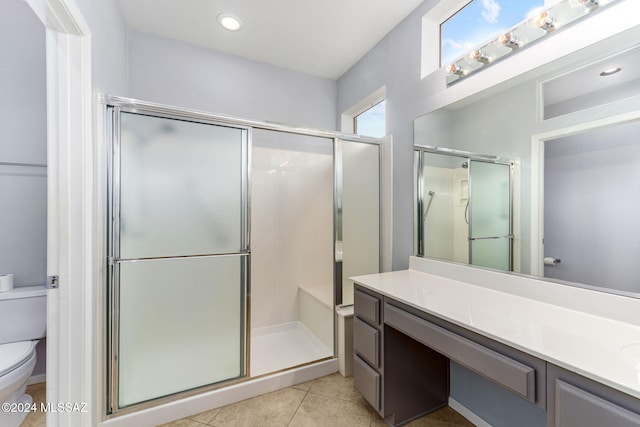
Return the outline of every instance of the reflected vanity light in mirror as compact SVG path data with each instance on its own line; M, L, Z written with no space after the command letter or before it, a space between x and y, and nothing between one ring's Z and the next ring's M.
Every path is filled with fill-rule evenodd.
M535 17L534 22L535 26L547 32L551 32L555 30L555 22L554 18L550 16L548 12L543 12Z
M490 63L491 62L491 58L484 53L484 52L480 50L477 50L473 51L468 55L470 59L481 63L486 65Z
M499 42L506 47L507 47L513 50L519 49L521 45L521 42L512 35L513 34L508 32L503 34L498 38Z
M558 30L574 23L594 12L620 0L570 0L563 0L546 10L542 11L527 19L497 37L477 47L467 54L450 63L446 68L446 82L448 86L457 82L463 78L516 52L553 33ZM460 68L466 72L459 72Z

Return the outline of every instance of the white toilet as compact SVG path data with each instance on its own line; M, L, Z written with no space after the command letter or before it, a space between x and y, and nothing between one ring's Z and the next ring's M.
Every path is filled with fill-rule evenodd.
M22 408L33 401L30 395L25 394L26 384L32 373L36 363L36 355L35 348L38 340L46 336L46 289L43 285L36 287L16 288L6 292L0 292L0 402L12 404L13 408ZM0 426L13 427L19 426L26 416L27 412L12 412L0 411Z

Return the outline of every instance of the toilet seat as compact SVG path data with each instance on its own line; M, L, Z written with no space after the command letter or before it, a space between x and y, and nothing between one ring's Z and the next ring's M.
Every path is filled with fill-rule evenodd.
M0 376L3 376L21 366L31 358L35 350L35 346L33 341L22 341L24 342L19 342L4 344L0 345Z

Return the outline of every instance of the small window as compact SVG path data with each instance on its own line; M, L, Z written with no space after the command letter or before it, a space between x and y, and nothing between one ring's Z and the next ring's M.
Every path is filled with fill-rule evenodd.
M354 117L354 133L365 136L378 137L382 137L386 135L386 101L384 100L366 110Z
M440 27L440 66L445 65L462 56L478 46L523 21L534 12L544 7L544 0L473 0L443 23Z

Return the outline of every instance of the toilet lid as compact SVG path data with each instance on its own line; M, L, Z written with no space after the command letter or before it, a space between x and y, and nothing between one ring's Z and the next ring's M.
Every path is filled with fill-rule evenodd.
M34 345L32 341L25 341L21 342L18 342L0 345L0 376L4 375L9 372L15 369L24 363L30 358L34 351Z

